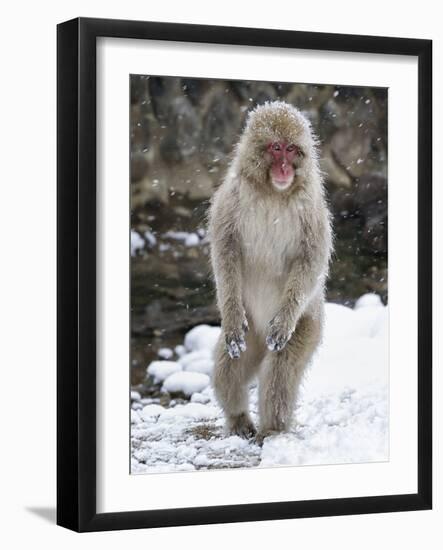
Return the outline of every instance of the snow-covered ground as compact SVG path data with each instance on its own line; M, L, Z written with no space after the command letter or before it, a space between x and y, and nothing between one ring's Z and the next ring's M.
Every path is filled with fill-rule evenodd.
M183 402L172 401L167 408L160 405L160 399L143 398L136 392L132 392L131 429L132 453L131 470L134 474L234 467L269 467L283 465L307 465L383 461L389 459L388 406L388 308L383 306L378 296L372 294L361 296L353 309L334 304L327 304L324 340L307 373L295 411L293 427L290 432L266 438L262 447L238 437L225 435L223 415L215 400L210 383L210 375L213 364L212 353L220 328L203 325L193 328L185 337L184 345L168 352L163 348L159 354L160 360L152 362L148 367L148 373L168 392L181 392L190 399ZM253 385L250 389L250 407L253 419L257 422L257 390Z

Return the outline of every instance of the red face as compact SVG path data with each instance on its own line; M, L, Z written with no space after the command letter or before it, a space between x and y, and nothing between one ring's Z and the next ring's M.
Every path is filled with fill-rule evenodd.
M295 175L294 161L300 154L300 150L294 143L287 143L283 141L273 142L268 144L267 148L267 152L271 157L270 175L272 183L276 189L281 190L288 189L292 183Z

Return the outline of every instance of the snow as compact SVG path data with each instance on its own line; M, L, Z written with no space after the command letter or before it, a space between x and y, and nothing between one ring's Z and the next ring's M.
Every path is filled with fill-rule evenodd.
M157 244L157 240L155 236L152 232L148 231L147 230L144 234L146 240L149 245L149 246L153 247Z
M206 374L211 374L213 366L213 361L211 352L207 349L201 349L203 350L194 351L184 355L178 361L182 367L184 371L189 371L198 372Z
M200 392L208 386L210 382L209 375L197 372L176 372L166 378L163 385L163 389L169 392L181 392L190 397L194 392Z
M137 254L138 250L143 249L145 245L145 242L143 238L135 231L131 230L130 238L131 246L131 256L133 256Z
M148 374L154 378L154 383L164 382L169 376L182 370L182 366L178 363L173 361L153 361L147 368Z
M157 417L162 414L165 410L162 406L155 404L148 404L142 409L141 413L140 413L143 419L145 419L153 417Z
M169 231L164 234L165 238L176 240L183 242L185 246L189 247L198 246L200 243L200 239L198 233L191 233L183 231Z
M170 359L173 357L174 353L170 348L160 348L157 353L158 356L163 359Z
M380 296L374 293L367 293L362 296L357 300L355 304L354 309L358 309L371 306L376 307L378 307L382 305L381 301Z
M357 301L353 310L337 304L326 304L325 330L323 340L304 379L294 413L294 422L290 432L266 437L262 448L253 441L225 435L223 414L215 399L209 376L213 367L213 351L221 329L207 325L196 326L185 335L184 346L177 346L174 350L179 360L152 361L147 371L158 381L163 382L162 391L185 393L189 400L173 400L167 408L151 402L141 409L144 399L132 401L131 419L132 449L131 472L135 474L235 467L262 467L357 463L389 460L388 387L388 309L376 294L366 294ZM249 408L254 422L258 422L257 388L254 381L250 388Z
M186 349L184 345L176 345L174 349L175 352L178 357L182 357L185 353L186 355Z
M221 331L220 327L215 327L207 325L198 325L192 329L186 334L184 342L185 348L189 351L206 350L213 351Z

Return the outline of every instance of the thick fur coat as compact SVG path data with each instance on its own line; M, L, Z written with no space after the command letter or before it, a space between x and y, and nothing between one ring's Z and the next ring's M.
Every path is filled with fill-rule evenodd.
M209 214L209 231L211 242L211 261L217 289L217 299L222 321L222 335L216 349L216 362L213 379L216 395L225 412L228 431L246 437L256 433L248 411L248 384L253 376L259 377L260 438L289 428L301 377L321 338L324 303L324 289L332 247L330 218L324 194L323 183L318 164L317 144L308 121L297 109L283 102L272 102L258 107L250 113L243 133L235 149L233 161L223 182L214 195ZM279 141L296 144L300 151L294 163L295 175L292 185L284 191L275 190L270 180L270 160L266 154L267 144Z

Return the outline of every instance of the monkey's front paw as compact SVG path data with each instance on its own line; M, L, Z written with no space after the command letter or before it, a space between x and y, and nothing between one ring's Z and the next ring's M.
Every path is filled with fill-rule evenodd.
M249 330L248 322L244 314L241 326L235 328L231 328L225 329L225 336L226 348L231 359L236 359L240 357L241 352L246 351L245 334Z
M270 351L281 351L285 347L287 343L290 339L294 331L295 327L291 324L282 320L278 315L269 323L269 331L266 340L266 345Z
M236 359L240 357L240 354L246 350L246 346L244 334L244 330L239 330L235 331L230 331L225 333L226 348L231 359Z

